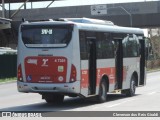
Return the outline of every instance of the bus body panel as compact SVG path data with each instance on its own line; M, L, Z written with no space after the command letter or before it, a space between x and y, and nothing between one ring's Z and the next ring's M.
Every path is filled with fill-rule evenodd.
M55 57L49 56L37 56L39 57L32 56L28 56L30 57L26 57L24 61L25 61L25 69L26 81L28 82L35 83L39 82L40 83L63 83L68 82L66 78L67 70L67 65L68 60L64 57L59 57L53 56Z
M36 59L39 64L38 65L41 64L43 68L43 59L46 59L46 57L48 58L48 56L45 56L47 53L47 55L51 55L53 56L49 56L49 58L53 58L54 61L55 59L56 59L58 63L58 60L62 60L65 59L67 62L67 71L70 71L71 69L72 54L69 53L71 52L68 52L70 48L68 47L69 48L65 48L60 50L56 50L52 49L53 50L48 50L46 53L42 50L41 49L37 49L33 48L33 49L29 49L23 48L26 49L22 54L20 52L21 56L20 54L19 59L22 62L18 62L18 66L20 63L22 66L22 70L23 76L27 76L26 75L25 73L28 71L25 71L25 67L26 69L25 65L30 65L28 62L27 64L27 59L29 63L30 61L28 60L34 61L34 59L32 58L36 58L35 61ZM66 82L69 82L70 74L71 73L67 72L66 77L67 81L66 79ZM27 81L26 78L28 77L25 77L23 78L25 82ZM63 55L63 59L59 59L57 58L62 58ZM35 64L31 64L32 65L36 65L36 67L38 66ZM31 67L29 66L26 67L29 69L28 67ZM66 54L70 54L69 56ZM38 61L38 59L40 60L42 61ZM28 54L27 55L27 56L24 55ZM52 63L54 64L56 62ZM58 53L60 52L61 54ZM39 56L36 55L41 55ZM21 50L21 47L20 48ZM34 50L34 53L33 51ZM62 61L59 61L60 62Z
M97 67L96 74L97 72L96 87L96 94L98 94L99 90L99 84L101 80L104 75L109 77L109 84L110 82L109 87L110 85L109 90L110 92L114 90L114 89L115 88L110 86L114 86L115 82L115 61L112 59L105 60L101 59L100 59L98 60L97 61ZM88 96L89 94L89 76L88 65L89 67L88 63L88 60L81 60L81 94L85 96Z
M123 82L123 89L129 89L130 87L130 81L132 76L135 71L138 75L139 76L140 65L139 58L140 57L133 57L135 58L131 57L133 58L125 58L123 59L124 67L126 71L126 77ZM138 80L139 82L139 77Z
M80 81L77 81L73 83L58 83L54 84L48 83L43 84L41 83L33 83L19 82L18 80L17 84L19 93L20 92L24 92L29 93L27 92L38 93L43 93L47 92L67 94L78 94L79 92Z

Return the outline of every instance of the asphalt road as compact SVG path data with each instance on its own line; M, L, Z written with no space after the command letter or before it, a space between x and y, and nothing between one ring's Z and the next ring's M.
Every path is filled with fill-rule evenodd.
M147 76L147 85L144 87L140 87L136 89L136 95L133 97L126 97L123 95L118 95L110 94L108 95L108 99L105 103L99 104L95 101L91 99L72 98L66 97L65 98L64 103L60 105L51 105L47 104L44 100L41 99L41 95L34 93L18 93L16 83L14 83L0 84L0 111L160 111L160 72L155 72L153 73L148 73Z

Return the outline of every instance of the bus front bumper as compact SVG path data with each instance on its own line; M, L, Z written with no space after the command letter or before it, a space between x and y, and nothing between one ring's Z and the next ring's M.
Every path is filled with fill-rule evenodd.
M72 93L79 94L80 92L80 81L78 81L71 83L48 83L50 84L44 83L46 84L42 83L44 84L40 83L30 83L17 81L17 87L19 92L26 92L41 93L46 92L61 93Z

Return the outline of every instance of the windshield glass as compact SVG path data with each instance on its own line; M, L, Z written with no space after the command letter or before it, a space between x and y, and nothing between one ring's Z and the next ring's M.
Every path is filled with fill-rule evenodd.
M67 46L71 39L73 26L71 25L23 25L21 26L22 36L22 40L27 47L63 47Z

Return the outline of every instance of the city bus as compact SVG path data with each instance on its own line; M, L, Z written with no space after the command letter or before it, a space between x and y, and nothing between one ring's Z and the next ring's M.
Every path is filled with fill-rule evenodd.
M107 95L111 93L119 93L124 94L127 96L134 96L135 94L136 87L143 86L146 84L145 69L145 43L143 30L138 28L124 27L118 26L109 21L86 18L62 18L60 19L30 22L25 21L19 26L18 47L17 78L17 86L19 92L32 93L39 93L47 103L59 103L63 102L65 96L74 97L78 96L84 98L95 97L98 102L105 102L107 99Z

